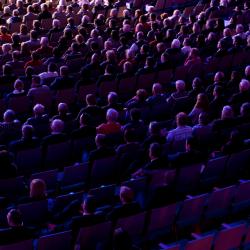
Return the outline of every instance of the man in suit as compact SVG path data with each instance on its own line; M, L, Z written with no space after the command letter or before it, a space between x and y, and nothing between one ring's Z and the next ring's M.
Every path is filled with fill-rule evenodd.
M39 141L37 138L33 137L33 130L34 130L32 126L30 125L23 125L22 130L22 137L20 140L12 141L9 146L9 150L15 153L21 150L24 150L30 148L34 148L39 146Z
M119 204L113 208L111 212L107 215L107 218L114 221L118 219L118 218L125 217L138 213L141 211L141 208L138 202L134 201L134 191L130 188L126 186L122 186L120 189L120 195L119 193L120 199L120 204Z
M60 76L56 77L56 79L51 83L50 88L52 90L56 90L54 91L65 89L73 88L74 86L74 82L72 78L72 77L69 76L69 70L67 66L63 66L61 67L60 68Z
M56 119L52 121L51 126L51 134L43 138L41 144L44 148L45 147L51 144L55 144L57 143L64 142L68 139L67 138L66 134L63 133L64 127L64 123L63 121L59 119Z
M11 209L8 213L7 216L8 228L2 229L0 231L0 245L4 245L11 244L22 241L26 240L31 239L34 237L34 233L28 228L23 225L23 221L22 216L19 210L15 209Z
M89 162L91 167L93 163L96 159L97 160L111 156L115 156L116 154L115 150L114 149L107 146L106 141L106 136L103 134L97 134L95 140L96 145L97 149L90 152L89 157Z

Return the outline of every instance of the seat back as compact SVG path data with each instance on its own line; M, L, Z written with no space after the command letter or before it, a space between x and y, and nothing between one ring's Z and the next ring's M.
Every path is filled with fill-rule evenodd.
M135 92L136 86L136 76L131 76L133 77L125 78L120 80L118 86L118 90L119 96L121 96L127 98L132 97Z
M228 229L226 229L219 231L219 232L215 238L214 245L214 250L222 250L235 249L239 249L243 236L246 231L246 226L245 224L241 224L232 227Z
M16 154L16 158L15 160L18 167L18 173L21 174L30 174L40 169L41 165L42 155L40 146L35 148L32 148L19 151Z
M180 193L186 193L184 194L192 193L196 188L199 182L200 178L200 174L202 166L202 163L198 163L200 164L196 164L189 166L185 166L181 168L177 174L176 189L177 192Z
M21 114L28 113L30 110L30 101L29 97L25 96L17 96L15 97L11 97L8 102L8 108L13 110L16 112L14 113Z
M231 204L232 199L235 191L236 190L236 186L230 186L225 188L214 190L213 192L208 199L207 208L206 207L205 218L207 219L218 218L227 215L229 211L229 207Z
M71 248L71 231L66 231L64 232L60 232L55 234L51 234L44 236L40 237L38 240L38 250L67 250Z
M112 231L112 223L110 222L106 222L92 226L83 228L81 228L79 232L77 241L79 244L81 249L95 250L98 244L107 243L110 239Z
M73 103L74 103L75 99L76 96L73 88L68 88L70 89L65 89L59 90L56 92L56 96L55 97L56 103L57 105L62 102L64 102L68 104L69 105Z
M201 250L199 249L206 250L210 250L212 246L214 235L208 235L203 237L202 237L198 239L190 241L186 244L185 249L186 250Z
M115 185L105 185L107 186L102 186L98 188L91 189L88 194L94 196L97 203L97 207L100 206L111 204L113 204L115 199L115 195L116 187Z
M250 160L250 151L249 149L238 153L232 154L229 158L228 162L226 166L226 171L225 178L231 180L238 180L241 176L243 172L243 170L248 168Z
M209 160L201 175L201 184L206 187L208 186L212 186L212 185L217 183L218 179L219 181L221 177L222 178L226 165L228 158L227 156L222 156L224 157L221 157Z
M137 89L142 89L151 90L152 87L154 83L155 79L155 72L152 73L139 75L137 79Z
M117 90L117 83L114 79L113 81L105 81L101 82L99 88L98 86L98 91L99 95L101 98L105 98L109 93L110 92L116 92Z
M191 225L193 225L199 223L202 214L208 197L208 194L204 194L199 196L198 196L187 199L184 201L183 202L181 206L179 216L178 214L177 225L180 227L185 227Z
M36 93L32 98L32 106L36 105L37 104L41 104L45 106L48 110L51 108L52 104L52 93L50 92L42 92L44 93L40 92L42 93ZM45 80L49 79L51 78L48 78Z
M140 237L142 236L144 231L145 223L146 212L143 212L141 213L127 217L118 219L117 223L116 224L116 228L122 228L125 232L126 230L132 239L135 238Z
M69 163L70 157L70 144L67 140L66 142L63 142L55 144L50 144L48 145L46 154L44 162L44 166L46 169L50 169L61 168Z
M166 231L164 230L170 231L175 219L176 215L177 208L177 204L172 204L165 207L157 208L152 210L151 212L150 219L147 229L147 233L149 234L156 231L162 230Z
M78 93L78 97L81 102L84 102L87 94L95 94L96 92L96 84L92 84L88 85L80 86Z
M57 186L57 179L58 171L56 168L55 170L51 170L43 172L32 174L32 176L30 178L30 182L34 179L41 179L45 181L47 189L50 190L56 190Z
M21 242L15 243L10 245L0 246L0 250L18 250L16 249L23 250L33 250L33 243L31 238L30 240L26 240Z
M88 177L89 173L89 169L88 164L80 164L78 165L77 165L66 167L64 169L62 182L62 186L72 185L78 183L87 182Z
M19 176L15 178L5 179L0 180L0 195L3 196L10 198L14 198L14 199L21 196L23 193L24 195L26 188L25 190L24 178L23 176Z
M43 201L38 201L26 204L21 204L16 207L20 210L20 211L23 217L24 224L30 226L39 225L45 223L48 219L48 201L46 200L41 200Z
M97 185L111 184L115 183L117 174L118 167L116 163L116 157L107 157L109 158L105 158L98 160L94 161L91 172L91 186L94 187L99 186Z

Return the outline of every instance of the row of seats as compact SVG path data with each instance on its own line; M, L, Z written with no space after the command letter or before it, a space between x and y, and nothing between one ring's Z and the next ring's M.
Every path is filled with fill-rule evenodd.
M119 218L115 226L110 221L106 222L86 228L82 228L79 233L78 242L82 249L93 249L98 243L107 241L110 237L114 229L118 228L122 228L127 231L132 239L139 242L144 241L153 240L161 235L165 235L174 228L179 229L198 224L202 220L209 220L219 218L224 218L229 214L230 210L238 213L250 207L250 181L244 181L237 185L231 186L221 189L216 189L210 194L205 194L194 197L190 196L182 202L169 205L165 207L157 208L124 218ZM242 238L246 233L247 236L243 245L248 245L250 241L249 236L249 230L243 222L242 224L234 226L228 226L224 229L218 232L214 232L204 236L197 236L197 240L185 244L186 249L211 249L213 240L214 249L223 250L234 248L239 248ZM36 223L40 222L44 224L47 213L47 201L41 201L18 206L24 217L24 222L29 225L31 224L31 219L36 220ZM38 240L38 249L70 249L71 239L71 231L67 231L42 237ZM179 243L173 246L161 245L164 249L181 249ZM14 246L0 247L0 249L14 249ZM20 245L27 244L28 240L24 243L19 243ZM33 249L31 247L18 249Z

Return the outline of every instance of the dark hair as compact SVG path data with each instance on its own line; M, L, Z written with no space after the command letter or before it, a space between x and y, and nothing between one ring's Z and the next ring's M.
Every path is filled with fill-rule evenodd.
M156 157L160 157L162 152L161 145L158 143L152 143L150 146L150 151L152 156Z

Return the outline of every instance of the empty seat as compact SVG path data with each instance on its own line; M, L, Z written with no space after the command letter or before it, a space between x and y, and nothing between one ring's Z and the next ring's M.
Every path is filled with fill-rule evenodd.
M4 246L0 246L0 250L18 250L16 249L21 250L33 250L33 243L31 238L30 240L28 240L16 243L9 245Z
M241 225L230 226L232 227L219 231L218 233L215 237L214 246L214 250L222 250L235 249L239 249L241 242L241 241L246 230L246 228L245 224L239 224Z
M60 169L64 166L69 164L70 158L70 144L67 140L66 142L64 142L53 144L49 144L47 147L47 148L44 161L44 168L49 169L53 169L60 168Z
M40 237L38 240L38 250L67 250L71 248L71 231L64 231L66 232L61 232Z
M115 228L121 228L127 232L129 232L128 233L132 239L138 240L139 239L143 236L145 224L146 212L143 212L141 213L127 217L118 219Z
M250 206L250 182L249 180L247 181L242 181L238 187L236 191L233 199L232 208L232 213L237 213L245 210L249 208Z
M94 161L91 172L91 186L94 187L99 186L97 185L112 184L116 182L116 179L118 167L116 163L116 157L109 157L104 159L96 160Z
M192 197L189 198L182 202L176 224L178 228L183 228L188 226L197 224L199 223L205 206L208 196L208 194L203 194L203 195Z
M214 190L213 192L208 199L207 207L205 213L205 219L211 219L225 217L229 212L229 208L231 204L234 193L236 189L236 186L230 186L228 187Z
M80 229L77 240L77 243L80 247L80 249L96 250L96 246L103 244L108 244L109 241L111 237L112 229L112 223L110 222L106 222L92 226L83 228Z
M64 89L56 91L56 97L55 95L56 104L58 104L62 102L67 103L69 105L73 103L74 103L76 96L73 88L68 88L70 89Z
M199 239L193 240L188 242L185 247L185 250L210 250L212 246L214 235L209 235L201 237Z
M48 218L48 201L46 200L41 200L43 201L38 201L26 204L22 204L17 207L21 212L23 217L24 224L29 226L40 225L44 224L47 222Z
M202 163L198 163L200 164L196 164L189 166L185 166L181 168L177 174L176 189L177 192L182 194L186 194L194 192L196 189L200 179L200 174L202 166Z
M108 185L106 186L102 186L98 188L96 188L89 190L89 195L93 195L95 198L98 207L99 206L110 205L114 203L115 199L115 195L116 187L115 185Z
M64 168L62 181L61 182L61 187L62 191L77 190L82 189L86 184L88 180L89 174L89 169L88 164L77 164L77 165L66 167Z
M19 151L16 154L15 161L17 165L17 169L19 174L30 174L37 171L41 166L42 154L40 146L35 148L32 148Z
M152 210L151 212L150 219L147 229L147 234L149 238L155 237L155 236L163 234L171 231L175 220L177 207L177 204L172 204L165 207L157 208Z

